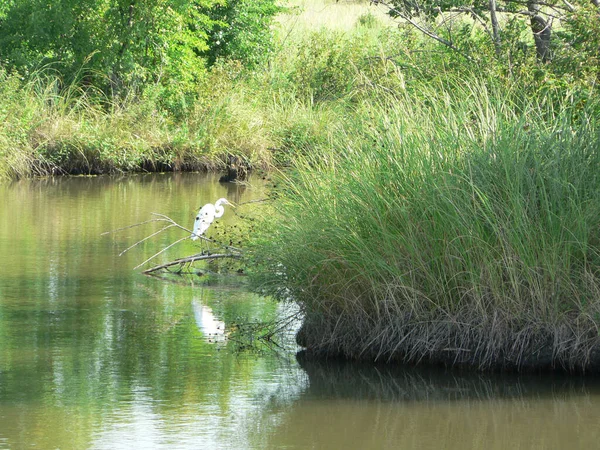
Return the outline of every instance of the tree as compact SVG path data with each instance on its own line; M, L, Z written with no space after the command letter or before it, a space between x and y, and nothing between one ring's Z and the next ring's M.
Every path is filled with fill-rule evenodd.
M388 0L374 0L375 3L387 6L392 16L401 18L432 38L452 49L462 51L456 44L453 38L453 31L452 24L457 23L464 27L464 16L473 18L473 23L479 25L489 36L489 42L493 44L497 57L501 56L504 45L504 39L501 22L498 17L498 13L503 13L505 23L516 20L527 20L531 31L537 58L541 62L547 62L552 58L551 47L553 24L555 20L566 20L578 10L588 5L588 0L574 4L567 0L477 0L473 3L462 0ZM597 8L598 0L591 0Z
M88 78L93 75L96 83L102 85L102 79L109 80L112 88L117 88L124 83L132 83L167 76L185 82L201 74L205 63L199 55L208 49L207 40L212 23L205 11L214 6L217 0L194 0L190 1L172 0L145 1L141 0L60 0L49 2L42 0L15 0L0 22L0 57L9 66L27 73L49 64L68 78L75 77L84 68Z
M249 65L254 65L264 61L270 53L272 45L272 36L270 28L270 20L265 20L274 16L281 9L275 4L275 0L228 0L225 4L217 5L210 11L209 17L216 22L210 33L208 57L211 64L217 60L225 58L238 60Z
M232 45L242 48L254 39L261 45L268 40L269 26L276 11L273 6L275 0L262 0L255 2L246 0L182 0L52 0L5 0L0 7L0 63L26 75L43 67L51 67L69 81L80 79L115 94L151 83L159 83L168 87L176 85L179 92L191 91L205 72L209 55L218 53L215 30L222 30L227 37L228 53L234 53ZM259 9L253 8L255 4L262 5Z

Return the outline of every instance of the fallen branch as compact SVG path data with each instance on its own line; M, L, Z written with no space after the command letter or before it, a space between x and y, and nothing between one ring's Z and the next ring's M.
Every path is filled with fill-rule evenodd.
M150 223L165 222L168 224L162 228L139 240L118 254L121 256L140 244L171 228L178 228L190 234L181 238L167 246L136 266L134 270L139 268L175 245L190 238L193 232L179 224L169 217L163 214L153 212L152 215L157 216L156 218L102 233L101 235L105 235L122 231ZM227 251L241 252L239 253L217 254L199 254L188 257L175 260L171 262L160 265L142 272L148 274L153 272L173 265L189 263L200 260L217 259L226 257L235 258L240 258L242 250L236 247L230 245L222 247ZM215 241L203 235L196 236L207 243L215 243Z
M197 261L204 260L208 260L226 258L232 258L237 259L241 258L241 254L233 253L229 253L227 254L198 254L187 257L177 259L173 261L153 267L149 269L143 271L142 273L147 274L176 265L181 265Z

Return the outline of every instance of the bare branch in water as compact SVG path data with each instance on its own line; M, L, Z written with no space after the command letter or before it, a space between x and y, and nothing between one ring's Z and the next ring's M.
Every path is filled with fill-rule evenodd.
M135 267L133 268L134 270L142 266L153 259L161 254L170 248L184 240L189 239L189 236L186 236L182 238L169 245L152 256Z
M101 237L102 236L122 231L133 228L150 223L161 221L165 221L165 219L151 219L142 222L127 226L113 230L108 231L101 233Z
M241 254L228 253L230 254L198 254L183 258L180 258L170 262L153 267L149 269L143 271L144 274L149 274L159 270L167 268L179 264L183 265L184 264L202 260L208 260L226 258L232 258L237 259L241 258Z
M134 243L119 254L121 256L138 245L170 228L178 228L190 234L179 239L153 255L135 267L134 270L142 266L175 245L191 237L194 232L182 226L169 217L163 214L153 212L151 214L158 217L135 224L102 233L101 235L105 235L122 231L150 223L161 222L167 222L168 225ZM150 273L163 268L178 264L188 263L199 260L210 259L216 259L226 257L237 258L241 257L240 253L235 254L220 254L206 255L200 254L185 258L181 258L171 262L147 270L142 273ZM215 241L202 235L197 235L197 237L208 243L215 243ZM241 252L241 249L231 246L225 246L224 248L230 251Z
M143 242L159 234L169 228L173 227L173 225L171 224L161 229L142 239L138 241L129 247L124 250L120 253L119 252L119 256L121 256L128 251Z

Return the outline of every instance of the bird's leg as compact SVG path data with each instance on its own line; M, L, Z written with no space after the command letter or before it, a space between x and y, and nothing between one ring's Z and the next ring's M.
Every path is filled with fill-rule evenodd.
M202 246L206 245L206 250L203 249L205 248L202 248L202 255L210 255L210 251L208 239L203 234L202 236Z

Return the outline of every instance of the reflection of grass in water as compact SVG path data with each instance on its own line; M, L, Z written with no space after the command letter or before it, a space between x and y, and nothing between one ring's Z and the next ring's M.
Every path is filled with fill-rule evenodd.
M357 400L379 400L387 402L438 402L476 400L481 401L515 398L555 399L570 396L595 395L600 392L600 382L592 378L565 375L561 374L548 375L486 374L432 367L410 367L366 364L339 360L320 360L312 358L304 351L298 355L299 364L308 374L310 381L309 395L324 398L345 398Z
M527 376L479 374L431 369L423 370L387 365L376 366L351 363L307 361L300 359L300 364L308 378L301 396L289 408L275 409L278 426L270 436L268 448L369 448L386 449L409 448L437 449L441 447L449 449L564 448L594 448L600 434L595 427L587 427L581 432L581 424L594 423L598 415L597 395L600 391L597 381L592 378L564 376Z
M290 356L290 352L297 349L295 342L295 332L300 323L301 315L298 309L292 305L285 305L287 306L277 308L275 315L271 319L256 321L249 320L243 317L238 317L237 321L231 325L229 339L234 345L234 349L239 352L249 352L259 354L272 354L279 355L286 358Z

